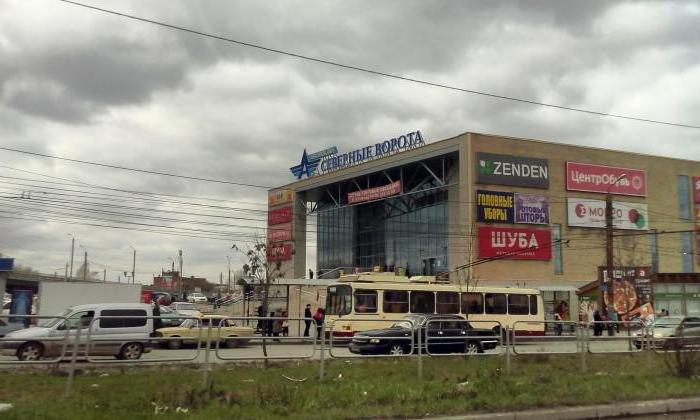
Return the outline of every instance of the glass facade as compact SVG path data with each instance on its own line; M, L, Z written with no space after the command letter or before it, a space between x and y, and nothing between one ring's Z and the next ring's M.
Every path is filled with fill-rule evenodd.
M405 268L410 275L434 275L448 270L448 213L447 192L438 190L430 192L422 192L414 196L408 195L370 203L322 210L318 212L317 226L318 244L318 270L325 271L336 269L370 271L379 266L383 271L394 271L399 268Z

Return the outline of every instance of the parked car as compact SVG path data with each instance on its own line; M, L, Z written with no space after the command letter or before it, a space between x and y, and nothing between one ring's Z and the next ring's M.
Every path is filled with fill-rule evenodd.
M426 337L427 339L427 352L432 353L481 353L487 350L494 349L498 344L498 340L490 329L476 329L464 318L458 315L422 314L407 315L404 320L394 323L390 328L365 331L356 334L349 345L349 350L356 354L390 354L395 355L408 354L417 350L418 342L418 334L420 334L422 352L426 350Z
M162 327L171 327L178 326L186 319L180 318L183 316L171 308L167 306L162 306L158 309L160 310L161 322Z
M181 315L189 317L201 317L202 313L198 310L194 304L189 302L173 302L170 306L174 311Z
M208 301L205 295L201 293L197 292L196 292L189 294L187 297L188 302L195 303L207 303Z
M179 349L185 344L195 344L199 341L206 344L208 334L212 342L219 342L226 347L233 348L246 343L250 340L242 339L226 339L229 337L252 337L254 329L250 327L238 326L234 322L221 315L205 315L198 319L187 319L179 327L160 328L155 333L155 337L180 338L171 340L162 340L161 344L166 347L172 349ZM211 324L211 332L207 331Z
M11 332L6 335L2 344L2 355L15 356L22 361L35 361L44 358L68 357L70 350L63 352L64 344L63 338L68 335L69 350L76 341L78 328L80 330L79 354L85 355L88 335L100 341L91 342L89 346L89 356L111 355L117 358L130 360L140 358L142 354L150 351L150 335L153 330L153 321L145 317L152 316L152 309L150 304L121 303L81 305L69 308L41 326L29 328ZM141 316L145 318L100 318L92 323L95 317Z
M3 337L10 332L20 330L25 328L23 321L22 323L10 322L6 319L0 319L0 337Z
M656 319L650 328L653 335L651 338L651 343L653 347L663 349L673 349L700 345L700 317L668 316L664 316ZM650 339L643 330L635 334L634 344L638 349L642 348L644 341Z

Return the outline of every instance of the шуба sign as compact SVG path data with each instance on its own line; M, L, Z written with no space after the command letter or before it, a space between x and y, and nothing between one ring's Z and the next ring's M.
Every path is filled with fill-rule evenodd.
M549 187L548 166L548 160L544 159L496 154L480 152L476 154L477 168L477 182L483 184L492 184L507 185L547 189Z
M478 254L480 258L486 258L499 257L503 259L546 260L551 260L552 235L550 229L509 228L480 226L478 229Z
M647 190L646 171L634 169L572 162L566 162L566 189L570 191L580 191L617 194L621 195L640 196L647 196Z

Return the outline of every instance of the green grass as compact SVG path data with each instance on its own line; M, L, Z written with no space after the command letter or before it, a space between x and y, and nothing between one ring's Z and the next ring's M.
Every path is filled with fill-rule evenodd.
M202 368L172 365L156 368L141 367L90 371L76 376L74 389L70 396L63 398L66 377L42 371L1 371L0 376L0 402L12 402L15 408L0 414L3 419L136 419L153 417L157 407L169 407L163 417L214 419L220 418L269 419L283 417L304 419L319 418L419 417L424 415L461 414L478 411L520 410L529 408L606 403L628 400L643 400L697 395L700 390L700 378L682 379L669 374L661 356L627 355L597 355L588 357L588 374L581 374L577 356L538 356L513 358L512 375L505 375L503 358L486 357L472 358L424 358L424 380L418 380L415 359L354 360L350 362L334 360L327 364L325 381L318 382L318 362L276 364L265 370L261 365L241 364L213 367L211 390L202 389ZM282 376L308 379L304 382L292 382ZM187 413L174 414L176 407L187 408Z

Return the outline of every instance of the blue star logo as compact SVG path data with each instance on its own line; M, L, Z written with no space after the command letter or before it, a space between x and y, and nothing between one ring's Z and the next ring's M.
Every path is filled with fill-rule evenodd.
M314 175L321 160L321 157L311 156L307 155L306 148L304 150L300 164L292 167L291 166L290 170L294 176L298 179L302 178L305 173L308 178Z

